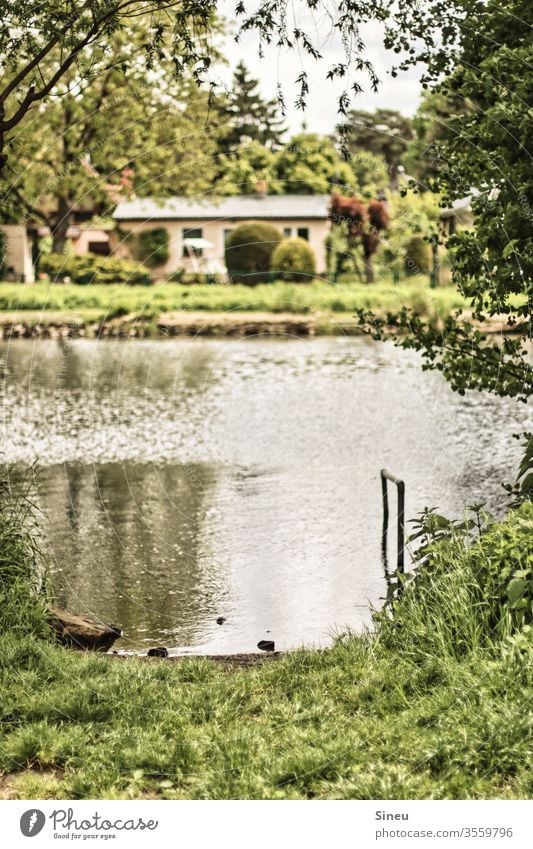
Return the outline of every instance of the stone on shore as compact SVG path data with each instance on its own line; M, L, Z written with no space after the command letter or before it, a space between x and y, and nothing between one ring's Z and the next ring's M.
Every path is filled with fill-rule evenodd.
M156 647L154 648L150 648L147 653L147 657L154 657L165 658L169 656L168 650L164 647Z
M123 633L117 625L97 624L85 618L54 607L49 607L50 623L61 643L66 646L76 649L106 652Z

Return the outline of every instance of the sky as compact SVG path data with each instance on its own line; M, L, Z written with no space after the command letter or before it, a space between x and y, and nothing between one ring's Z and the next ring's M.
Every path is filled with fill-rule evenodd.
M237 44L229 33L224 40L223 51L228 60L228 66L216 69L216 73L226 85L230 84L234 69L240 60L244 61L253 76L259 80L261 94L268 99L275 98L277 94L277 84L281 83L287 111L286 121L291 133L301 131L304 121L308 131L324 134L331 133L339 119L338 110L338 99L346 83L328 80L325 76L331 64L344 61L344 52L339 38L325 31L317 36L324 59L316 60L287 50L281 51L275 47L265 48L265 58L258 58L258 36L249 32L243 35ZM367 81L362 77L357 78L366 90L352 99L352 107L372 111L379 107L396 109L406 115L412 115L415 111L421 94L420 73L415 68L394 78L390 74L390 70L397 57L383 48L383 33L381 25L376 21L361 27L368 55L381 81L378 93L373 93ZM295 80L303 68L308 72L310 90L305 113L293 105L298 92ZM220 14L226 18L229 30L236 31L233 12L235 0L220 0L219 5Z

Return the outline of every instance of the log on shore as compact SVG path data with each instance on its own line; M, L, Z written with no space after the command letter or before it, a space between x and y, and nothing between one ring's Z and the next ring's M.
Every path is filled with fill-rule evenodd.
M49 608L50 617L49 621L59 640L62 644L75 649L106 652L111 648L117 639L123 635L122 630L117 625L98 624L85 618L54 607Z

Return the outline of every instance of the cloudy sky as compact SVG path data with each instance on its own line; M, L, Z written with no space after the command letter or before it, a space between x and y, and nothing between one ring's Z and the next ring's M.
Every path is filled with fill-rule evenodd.
M291 51L282 51L274 47L266 49L264 58L258 58L258 40L256 34L246 33L237 44L231 35L226 38L224 51L229 63L228 67L216 70L224 82L229 84L235 67L242 58L255 78L259 79L263 97L276 98L278 82L282 86L287 109L287 122L291 132L299 131L304 121L309 131L330 133L338 120L338 97L343 92L344 82L326 80L327 69L334 63L344 61L344 52L339 38L326 30L315 35L315 42L324 58L318 61ZM390 75L394 55L384 50L381 26L377 22L363 26L362 31L368 54L381 81L379 92L374 95L363 77L357 78L366 90L352 100L354 107L369 110L381 107L396 109L407 115L414 114L420 95L419 75L415 69L394 78ZM307 70L310 88L307 108L304 113L293 106L298 92L295 80L303 69ZM234 0L219 0L220 13L227 19L229 31L236 31L233 14ZM307 30L312 30L307 20Z

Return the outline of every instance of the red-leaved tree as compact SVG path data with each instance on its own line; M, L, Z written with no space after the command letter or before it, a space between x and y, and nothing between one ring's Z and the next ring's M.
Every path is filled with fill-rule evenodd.
M333 226L344 228L350 249L354 250L361 244L364 261L366 281L370 283L374 281L373 262L373 257L379 246L383 231L387 228L389 221L389 216L386 204L383 200L371 200L367 204L362 200L355 197L349 197L333 193L330 205L330 216Z

